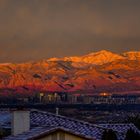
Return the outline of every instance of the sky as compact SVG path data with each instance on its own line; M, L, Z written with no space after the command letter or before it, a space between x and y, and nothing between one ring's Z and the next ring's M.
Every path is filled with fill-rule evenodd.
M127 51L140 50L140 0L0 0L0 63L15 62L22 62L36 60L46 59L52 57L59 57L81 55L96 51L103 50L108 50L119 53Z

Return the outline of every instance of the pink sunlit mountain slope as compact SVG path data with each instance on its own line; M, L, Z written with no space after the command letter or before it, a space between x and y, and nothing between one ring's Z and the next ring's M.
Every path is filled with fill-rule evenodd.
M17 64L8 63L4 64L0 64L0 93L23 93L42 92L40 91L47 92L53 92L57 91L70 92L84 92L85 94L88 92L94 93L103 92L123 92L140 91L140 52L128 52L121 54L116 54L108 51L102 50L104 51L95 52L82 56L69 57L59 58L53 58L45 60L34 62L23 63Z

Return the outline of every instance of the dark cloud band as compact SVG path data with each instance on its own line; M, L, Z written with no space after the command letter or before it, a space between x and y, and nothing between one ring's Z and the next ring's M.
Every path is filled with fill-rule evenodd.
M140 0L105 0L58 0L21 0L23 1L15 0L1 0L0 3L0 62L19 62L23 61L34 60L51 57L61 57L65 56L85 54L89 52L98 50L105 49L118 52L132 50L139 50L140 46L140 15L139 17L140 9Z

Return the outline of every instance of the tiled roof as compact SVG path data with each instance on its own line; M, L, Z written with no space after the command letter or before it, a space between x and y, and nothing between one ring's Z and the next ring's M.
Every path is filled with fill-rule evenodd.
M62 116L56 115L51 113L41 112L32 112L31 115L31 123L32 125L47 126L62 127L69 130L69 131L76 132L86 137L89 136L87 137L98 139L96 140L100 139L101 133L104 131L102 127L97 125L95 125L85 122L69 118Z
M4 128L10 128L11 126L11 113L10 115L9 111L0 111L0 126Z
M139 128L138 130L136 126L135 128L135 125L131 123L129 124L98 124L98 125L103 127L107 129L111 129L116 132L117 136L119 140L124 140L125 138L125 136L128 130L130 129L134 130L134 131L139 133L140 134Z
M131 129L135 131L135 132L139 132L140 133L139 129L136 128L134 124L130 123L131 124L98 124L98 125L108 129L112 129L114 131L121 132L119 133L123 132L126 133L128 129Z
M88 140L95 140L95 139L87 137L88 136L84 136L79 133L75 132L72 132L71 130L61 127L47 127L43 126L45 127L37 127L27 132L25 132L16 136L11 136L4 139L5 140L34 140L38 138L42 138L44 136L48 135L53 132L59 131L63 131L67 133L68 133L84 138Z
M52 130L53 129L60 128L64 130L68 131L75 134L80 135L83 137L97 140L101 140L102 134L105 129L112 129L116 132L118 139L119 140L123 140L128 129L132 128L134 131L139 132L139 130L132 124L101 124L95 125L97 124L92 124L85 122L77 120L62 116L53 114L51 113L39 111L31 111L30 117L32 126L36 126L37 128L31 130L31 131L18 135L15 137L11 136L6 139L7 140L29 140L30 137L36 137L36 135L40 135L40 134L48 132Z
M31 131L25 132L16 136L10 136L4 139L7 140L27 140L28 138L28 140L33 138L44 133L44 132L48 132L54 129L53 127L36 127L36 128L29 130Z

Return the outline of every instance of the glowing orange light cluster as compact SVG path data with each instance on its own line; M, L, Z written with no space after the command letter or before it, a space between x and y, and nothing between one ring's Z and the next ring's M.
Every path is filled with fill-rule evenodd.
M109 96L111 94L107 93L103 92L105 93L100 93L100 96Z

